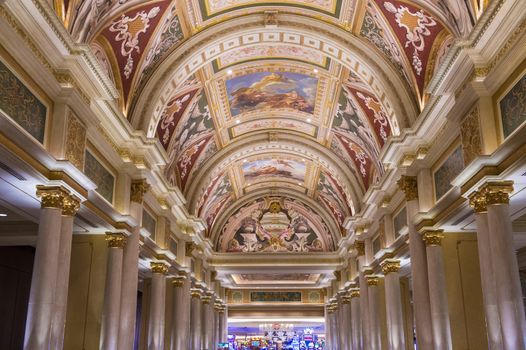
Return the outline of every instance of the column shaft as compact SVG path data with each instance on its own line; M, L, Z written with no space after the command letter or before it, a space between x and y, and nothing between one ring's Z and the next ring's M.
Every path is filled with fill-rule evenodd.
M409 247L411 263L412 288L413 296L413 308L414 312L417 342L419 350L433 350L433 334L431 324L431 314L428 277L427 270L427 260L425 246L420 235L416 230L412 222L413 218L418 212L418 199L407 201L406 208L409 233Z
M199 292L192 294L191 300L190 331L190 350L201 350L201 335L202 331L201 324L202 324L201 319L201 302Z
M174 319L172 323L171 338L171 345L170 350L187 350L189 342L190 316L190 281L186 279L182 279L174 283L174 296L173 311Z
M355 293L351 300L351 350L363 350L362 343L362 326L360 318L360 301L359 292L353 292Z
M106 269L106 276L104 300L103 308L102 312L101 329L100 349L105 350L109 350L118 349L120 314L121 281L122 277L123 259L123 249L121 245L120 248L114 239L114 245L108 248L108 257ZM116 238L116 236L112 237L107 237L109 244L112 244L110 238Z
M502 336L497 300L497 290L495 282L495 276L493 271L492 262L490 240L490 234L488 226L487 212L476 213L477 234L478 248L481 277L482 290L484 303L489 346L490 350L498 350L504 347Z
M452 341L449 317L445 275L442 248L440 244L444 234L434 231L424 233L424 237L427 247L427 264L429 283L430 302L433 333L433 337L435 349L442 349L447 350L452 349Z
M56 305L52 328L52 348L58 350L62 350L63 348L65 326L68 294L71 251L72 245L72 237L74 218L72 215L62 215L61 229L60 234L60 246L59 250L57 278L55 295Z
M490 244L492 251L492 263L497 289L498 306L501 324L502 333L504 344L506 350L522 350L526 349L526 325L518 265L515 250L513 244L513 235L509 213L508 204L502 203L496 203L498 204L488 205L488 220L490 235Z
M163 350L164 348L165 311L166 281L165 276L163 272L153 272L152 277L149 318L148 329L148 350Z
M400 286L399 273L394 271L385 274L385 285L386 305L388 340L390 350L403 350L406 348L405 343L405 332L402 307L401 291Z
M362 344L364 350L372 349L371 344L370 328L369 319L369 314L368 289L367 282L362 272L361 271L359 276L360 294L360 316L362 327Z
M56 287L61 228L61 208L51 207L43 207L41 210L36 249L33 268L29 301L25 332L24 350L33 350L49 349L51 341L51 329L53 318L55 312L54 295Z
M381 335L379 307L378 285L378 281L376 281L376 284L371 284L371 280L368 280L368 296L370 324L370 350L381 350Z

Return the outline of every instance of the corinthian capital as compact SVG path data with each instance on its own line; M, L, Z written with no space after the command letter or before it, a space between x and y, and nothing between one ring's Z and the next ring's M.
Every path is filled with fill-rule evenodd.
M58 186L44 186L38 185L37 188L36 195L41 198L41 208L50 208L63 209L64 203L64 198L69 196L69 192L62 187Z
M64 197L63 202L62 214L66 216L75 216L80 207L80 200L76 197L72 195L69 195Z
M146 182L146 179L139 179L141 180L136 180L132 182L131 187L131 192L130 197L131 201L138 203L142 203L144 194L150 189L150 185Z
M407 201L418 199L418 195L417 178L414 176L408 176L402 175L400 179L397 182L398 185L400 189L404 192L406 200Z

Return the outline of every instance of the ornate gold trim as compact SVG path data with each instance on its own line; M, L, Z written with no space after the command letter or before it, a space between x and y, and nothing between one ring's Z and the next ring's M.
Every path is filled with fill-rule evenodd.
M354 249L356 249L358 256L364 256L365 254L365 242L363 241L358 241L358 240L354 242Z
M150 265L153 274L154 273L167 274L169 267L170 266L163 262L151 262Z
M397 182L398 185L400 189L404 192L406 200L407 201L418 199L418 193L417 180L416 176L410 176L402 175L398 181Z
M385 259L381 264L383 274L386 275L393 272L398 272L400 269L400 260L392 259Z
M480 192L485 193L486 201L487 205L506 204L509 204L509 194L513 192L513 181L500 181L496 182L488 182L481 187Z
M365 277L367 281L367 285L370 286L377 286L379 284L379 280L380 280L378 276L374 275L367 275L369 276L365 276Z
M78 211L80 208L80 201L77 197L72 195L69 195L64 197L63 202L62 215L67 216L75 216Z
M131 188L130 199L132 202L141 203L143 202L143 198L145 193L149 190L151 186L147 183L146 179L142 179L138 180L132 181Z
M64 203L64 199L69 196L69 192L64 188L60 186L49 186L37 185L36 195L41 198L41 208L48 208L63 209Z
M427 246L440 246L441 242L444 237L443 230L427 230L429 231L424 231L422 234L422 238L426 245Z
M350 292L350 297L353 298L359 298L360 296L360 291L357 287L356 289L351 289Z
M107 232L105 237L106 243L107 241L108 248L124 248L127 242L127 236L123 233L119 233Z

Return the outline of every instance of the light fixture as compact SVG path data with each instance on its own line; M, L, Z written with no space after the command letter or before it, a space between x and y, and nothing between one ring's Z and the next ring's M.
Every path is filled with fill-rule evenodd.
M310 123L311 122L311 118L307 118L307 120L306 121Z
M303 161L301 162L305 162L305 159L304 158L300 159Z
M318 69L314 68L316 69L313 69L313 71L316 75L318 73Z
M236 122L236 124L240 124L241 120L240 122L240 119L237 119Z
M227 72L228 75L232 75L233 73L233 72L230 68Z
M297 185L302 186L302 183L300 182L297 183L299 184Z
M247 159L243 159L243 163L246 163L247 161Z
M5 213L0 213L0 217L7 217L7 214Z

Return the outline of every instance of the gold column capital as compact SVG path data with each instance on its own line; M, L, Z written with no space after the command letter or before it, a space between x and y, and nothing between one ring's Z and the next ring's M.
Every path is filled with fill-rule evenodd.
M398 272L400 269L400 260L392 259L385 259L381 264L383 274L386 275L393 272Z
M360 241L356 240L354 243L354 248L357 250L358 256L364 256L365 254L365 243L364 241Z
M351 300L351 296L348 294L343 296L342 297L342 303L345 304L350 304Z
M167 274L169 267L170 266L163 262L151 262L150 265L151 269L153 273Z
M427 230L422 233L422 238L426 245L427 246L440 246L441 242L444 237L443 230Z
M504 204L509 204L509 194L513 192L513 181L492 181L486 183L481 187L480 192L485 193L486 201L487 205Z
M174 279L172 281L172 285L175 287L181 287L183 286L185 281L186 281L186 276L179 275L179 276L174 277Z
M105 238L106 241L109 248L121 248L121 249L125 247L127 240L127 236L123 233L119 233L107 232Z
M360 292L359 288L354 288L350 290L350 297L353 298L359 298L360 296Z
M37 185L36 195L41 198L41 208L48 208L63 209L64 201L65 197L69 196L69 192L65 188L61 186L49 186Z
M407 201L418 199L418 194L417 177L415 176L410 176L402 175L398 181L397 182L398 185L400 189L404 192L406 200Z
M477 213L487 212L487 201L485 193L480 191L475 191L468 197L469 201L469 204L474 210Z
M377 286L379 283L379 277L375 275L367 275L369 276L365 276L367 283L368 286Z
M201 290L196 288L192 288L194 289L191 289L190 294L192 298L201 298Z
M63 202L62 215L67 216L75 216L78 211L80 208L80 199L73 195L68 195L64 197Z
M151 186L147 183L146 179L139 179L141 180L136 180L132 181L131 187L130 200L137 203L142 203L143 201L144 194L149 190Z

